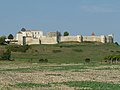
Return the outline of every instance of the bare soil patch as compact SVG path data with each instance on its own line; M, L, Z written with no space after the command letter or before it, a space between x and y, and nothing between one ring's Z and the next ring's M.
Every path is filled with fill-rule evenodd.
M42 66L43 65L33 64L29 64L27 65L1 65L0 68L0 90L2 89L5 90L9 89L14 90L48 90L77 90L76 87L70 87L66 85L54 84L52 84L53 83L65 82L72 81L93 81L102 82L111 83L120 84L120 66L118 65L111 65L101 66L89 67L86 69L68 70L58 70L54 71L50 70L49 67L54 68L56 68L58 66L70 66L68 65L51 65L51 64L46 66L48 69L44 69L38 68L38 67L42 67ZM25 88L17 87L16 84L19 83L24 83L22 82L27 83L46 84L51 83L51 84L51 86L50 87L46 86L42 87L43 86L37 87L23 87ZM36 67L37 65L37 70L35 69L34 71L34 69L30 72L20 72L18 68L32 68ZM108 69L106 71L106 68L110 68ZM118 68L116 69L111 69L113 68ZM45 66L44 64L43 66L44 68ZM73 65L75 64L70 64ZM8 71L6 70L9 69ZM17 69L15 70L13 69ZM18 72L17 70L18 69Z

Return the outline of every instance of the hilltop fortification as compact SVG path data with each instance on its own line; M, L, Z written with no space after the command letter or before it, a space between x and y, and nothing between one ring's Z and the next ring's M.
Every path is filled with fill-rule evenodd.
M73 41L78 42L93 42L108 43L113 43L114 38L112 34L106 36L104 35L96 36L93 32L92 35L88 36L77 35L75 36L61 36L60 32L50 32L46 34L48 35L43 35L43 31L41 30L22 30L17 33L15 38L13 39L15 40L17 44L21 45L28 44L28 45L35 44L56 44L60 42L75 42Z

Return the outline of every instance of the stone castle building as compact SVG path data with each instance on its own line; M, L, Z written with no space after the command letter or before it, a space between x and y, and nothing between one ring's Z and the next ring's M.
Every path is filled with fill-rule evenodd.
M23 30L19 31L16 35L16 36L15 40L18 41L16 43L20 45L22 45L29 44L27 45L36 44L56 44L60 42L94 42L109 43L113 43L113 38L114 38L112 34L107 36L104 35L96 36L93 32L91 36L84 36L80 35L74 36L61 36L61 33L59 32L50 32L46 35L43 35L43 31L39 30L25 30L21 31Z

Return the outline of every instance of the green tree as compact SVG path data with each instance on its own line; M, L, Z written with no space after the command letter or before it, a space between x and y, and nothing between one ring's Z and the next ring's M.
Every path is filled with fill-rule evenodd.
M69 34L66 30L66 32L64 32L64 36L69 36Z
M0 39L0 44L4 44L6 37L7 36L1 36Z
M8 39L13 39L14 38L12 34L9 34L8 37Z
M116 45L119 46L118 42L115 42Z

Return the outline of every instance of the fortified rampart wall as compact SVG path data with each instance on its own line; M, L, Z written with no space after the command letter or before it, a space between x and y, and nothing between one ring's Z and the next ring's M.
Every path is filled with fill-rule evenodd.
M60 42L68 42L73 41L82 42L82 36L61 36L60 38Z
M106 41L106 37L103 35L99 36L83 36L83 41L86 41L97 42L105 43Z
M83 36L83 41L94 41L101 42L101 36Z
M95 35L93 32L91 36L83 36L79 35L75 36L62 36L59 34L55 32L50 33L48 36L43 36L43 32L41 31L37 31L25 30L27 31L22 31L18 32L16 36L16 40L19 45L28 44L28 45L33 44L57 44L59 42L82 42L86 41L93 42L110 43L113 43L114 42L114 38L113 34L111 34L107 36L102 35L100 36L95 36Z
M34 38L34 39L30 37L27 37L26 40L26 44L30 45L33 44L40 44L39 39L38 38Z
M50 37L44 36L39 39L39 40L41 44L57 44L57 37Z

